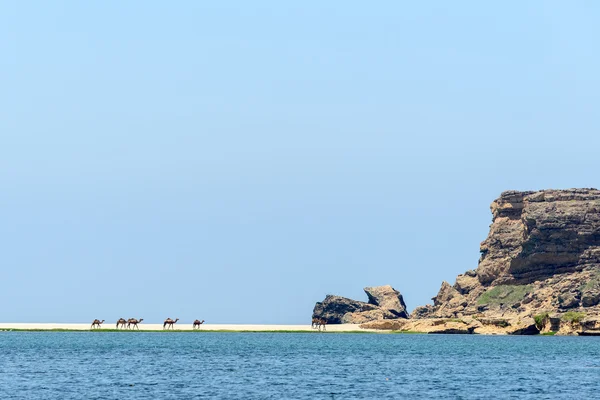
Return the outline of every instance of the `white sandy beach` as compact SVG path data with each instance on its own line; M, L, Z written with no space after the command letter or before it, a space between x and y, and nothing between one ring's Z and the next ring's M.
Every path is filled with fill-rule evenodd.
M271 325L265 324L261 325L241 324L212 324L204 323L200 329L205 330L236 331L316 331L309 325ZM0 323L0 330L8 330L12 329L27 330L50 330L54 329L77 330L90 330L91 323ZM360 328L358 324L340 324L338 325L326 325L326 331L333 332L368 331ZM139 324L139 331L150 330L163 330L163 324L151 323L147 324L143 322ZM177 323L174 327L174 331L192 331L192 323ZM117 322L105 322L102 326L103 329L115 329Z

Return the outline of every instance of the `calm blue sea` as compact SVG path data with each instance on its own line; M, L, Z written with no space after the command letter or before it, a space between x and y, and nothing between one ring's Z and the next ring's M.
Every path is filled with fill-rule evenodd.
M280 333L204 333L0 332L0 398L23 399L352 399L513 398L517 399L572 398L600 398L600 337L513 337L457 335L294 334Z

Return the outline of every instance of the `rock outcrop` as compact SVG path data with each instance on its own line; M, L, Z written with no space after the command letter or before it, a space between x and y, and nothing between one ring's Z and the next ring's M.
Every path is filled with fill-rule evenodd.
M372 321L388 319L408 318L409 316L402 295L396 290L387 284L386 286L372 287L363 288L368 298L368 302L363 302L354 300L339 296L329 295L321 302L316 303L313 312L313 318L322 318L326 320L328 324L334 324L347 323L360 324Z
M491 206L494 220L488 237L481 245L481 261L477 270L477 277L482 284L492 284L527 283L544 280L557 274L580 271L588 266L600 266L600 191L592 189L578 190L552 190L536 192L505 192Z
M384 330L401 331L405 329L410 320L402 319L395 319L393 320L378 320L365 323L361 324L359 328L365 329Z
M409 318L401 294L389 286L365 288L369 301L367 303L331 296L315 306L314 316L326 318L329 323L359 323L366 329L412 331L432 333L525 334L600 335L600 191L596 189L569 189L571 190L506 191L491 204L492 222L488 236L480 245L481 256L478 267L459 275L454 284L443 282L431 305L417 307Z
M384 310L393 314L399 318L408 318L409 316L402 295L396 290L389 285L383 286L363 288L368 297L369 303L379 307Z
M600 314L600 191L595 189L573 189L569 190L547 190L532 192L505 191L491 206L493 220L488 237L480 244L481 255L478 268L459 275L453 285L443 281L438 294L433 298L433 305L417 307L412 315L413 319L431 318L435 319L472 317L481 320L500 318L513 321L524 321L516 331L520 333L533 332L531 319L544 313L557 313L561 315L569 312L592 317ZM571 327L574 333L586 330L569 322L554 327L568 333L567 325Z

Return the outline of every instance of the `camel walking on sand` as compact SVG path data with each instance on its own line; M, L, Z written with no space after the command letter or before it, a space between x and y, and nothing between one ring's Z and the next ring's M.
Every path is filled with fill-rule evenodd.
M312 320L311 328L325 331L326 329L327 320L324 318L313 317Z
M325 318L321 318L319 321L319 331L320 331L322 327L322 329L324 332L326 329L327 320Z
M196 327L199 329L201 329L201 325L206 321L203 320L201 321L197 319L193 322L193 329L196 329Z
M179 320L179 318L172 320L171 318L167 318L164 322L163 327L163 329L169 329L170 326L170 329L173 329L174 324Z
M133 329L137 328L139 330L138 322L139 323L143 322L143 318L142 318L138 320L134 318L130 318L127 322L127 328L129 329Z
M116 325L116 329L119 329L119 326L124 329L128 321L123 318L121 318L117 321Z
M101 324L104 323L105 320L99 321L101 320L95 319L91 325L91 329L94 329L96 326L99 330L101 328Z
M311 328L315 329L319 327L319 325L320 319L316 317L313 317L312 320Z

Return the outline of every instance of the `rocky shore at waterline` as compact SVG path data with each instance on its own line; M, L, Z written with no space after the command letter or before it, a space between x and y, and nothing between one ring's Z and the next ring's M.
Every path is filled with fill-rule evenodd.
M600 335L600 191L595 189L522 191L506 191L491 204L492 222L488 236L480 245L481 256L478 267L459 275L454 284L443 282L432 304L418 307L409 316L401 293L389 286L364 289L370 301L362 302L330 295L314 306L313 317L325 318L329 324L357 322L365 329L372 329L434 333L507 334L563 334ZM374 292L386 294L373 299L369 293ZM397 303L402 305L404 312L398 314Z

